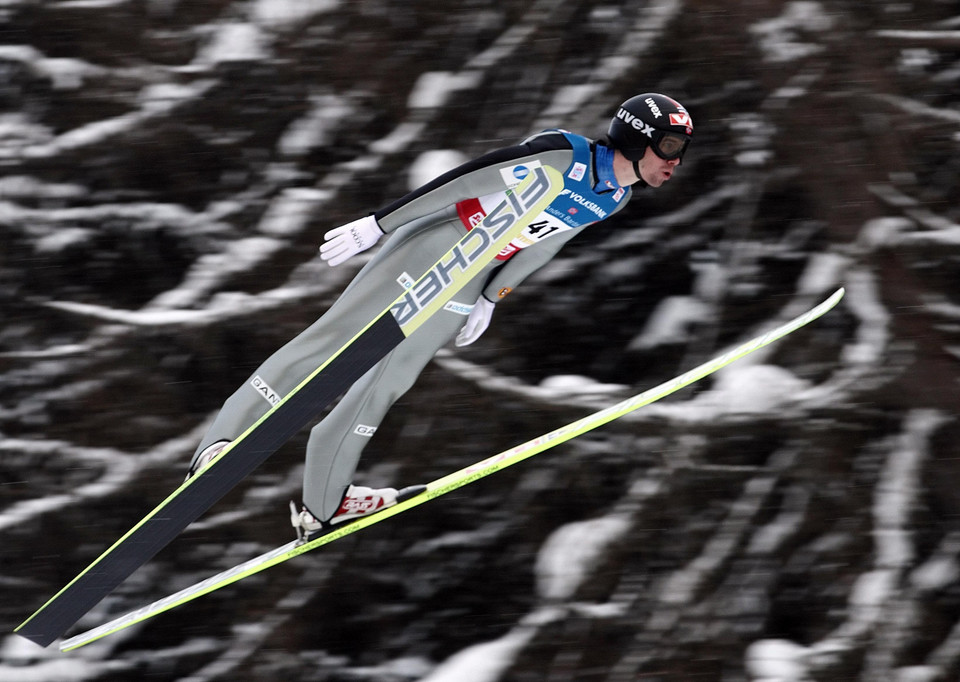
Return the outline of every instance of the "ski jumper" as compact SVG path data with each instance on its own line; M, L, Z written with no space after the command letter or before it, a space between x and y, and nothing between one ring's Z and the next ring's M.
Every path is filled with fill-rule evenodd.
M632 195L630 189L616 184L612 168L613 149L566 131L545 131L516 145L486 154L451 171L376 212L375 218L388 239L328 310L307 329L273 354L225 403L194 455L216 441L235 439L266 412L277 397L287 393L405 291L403 285L415 281L490 210L501 202L507 189L517 185L533 167L550 166L564 174L564 188L551 205L445 306L358 380L331 411L311 431L307 447L302 502L317 518L328 519L336 512L345 489L351 484L363 449L394 402L407 391L436 352L457 334L480 295L495 303L550 260L582 227L606 218L622 209Z

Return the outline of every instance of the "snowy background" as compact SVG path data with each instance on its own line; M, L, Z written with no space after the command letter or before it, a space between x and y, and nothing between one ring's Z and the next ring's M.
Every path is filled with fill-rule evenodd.
M942 681L960 677L960 203L960 9L955 2L572 0L429 2L415 0L0 0L0 682L167 680L674 682ZM360 482L406 485L439 477L665 380L846 287L842 305L813 326L677 397L390 521L74 653L40 648L8 633L176 487L210 415L259 362L327 308L364 259L330 270L316 256L322 233L390 201L458 161L554 125L597 136L621 100L644 90L668 92L689 107L697 140L669 186L639 194L626 212L588 231L498 308L493 326L475 347L441 355L395 409L368 449ZM304 438L299 436L82 621L85 630L291 538L285 504L299 495Z

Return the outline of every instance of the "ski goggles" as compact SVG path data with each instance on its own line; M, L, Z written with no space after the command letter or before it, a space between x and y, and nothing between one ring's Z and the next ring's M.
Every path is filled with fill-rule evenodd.
M650 145L657 156L664 160L681 159L685 152L691 138L686 136L674 133L661 131L654 131Z

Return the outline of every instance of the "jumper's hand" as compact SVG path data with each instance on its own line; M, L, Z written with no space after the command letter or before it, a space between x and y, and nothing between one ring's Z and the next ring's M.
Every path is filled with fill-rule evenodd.
M339 265L353 256L374 246L384 234L373 215L370 215L342 226L335 228L324 235L325 242L320 246L321 259L325 261L331 266Z
M465 324L458 335L455 340L455 345L459 347L469 345L476 341L484 332L488 327L491 320L495 304L480 296L469 315Z

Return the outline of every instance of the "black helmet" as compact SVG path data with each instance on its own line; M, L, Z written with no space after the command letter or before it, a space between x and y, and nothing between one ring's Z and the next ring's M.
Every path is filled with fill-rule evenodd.
M612 146L623 154L627 159L636 163L641 160L648 145L661 158L666 160L681 159L692 137L693 131L692 118L683 106L669 97L655 93L645 93L631 98L624 102L611 122L608 131L608 138Z

